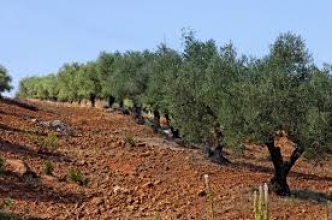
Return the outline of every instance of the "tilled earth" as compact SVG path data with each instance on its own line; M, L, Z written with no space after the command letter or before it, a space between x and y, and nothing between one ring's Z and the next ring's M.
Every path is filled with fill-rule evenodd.
M268 154L264 147L248 145L241 156L227 149L227 157L232 161L232 165L222 166L208 162L199 150L182 148L172 141L153 133L151 128L136 124L132 118L115 112L111 113L101 109L73 107L37 102L38 110L30 110L14 102L0 100L0 152L3 159L24 162L38 176L31 180L11 172L3 172L0 176L0 196L1 212L25 219L191 219L211 219L211 202L209 195L213 197L213 207L216 219L253 219L253 192L262 184L268 181L272 174L271 162L267 158ZM317 163L302 160L295 165L288 180L294 196L287 198L281 198L271 194L269 200L270 219L323 219L332 218L332 177L331 160ZM72 169L80 170L85 178L90 179L87 186L73 182L67 176ZM49 133L58 133L58 146L51 151L40 150L47 142ZM43 124L56 120L70 127L71 132L63 133L51 129ZM54 166L53 175L46 175L42 169L46 161L50 161ZM282 138L280 145L285 154L289 154L292 145ZM204 174L208 174L209 191L206 186ZM132 140L134 145L126 144L125 140Z

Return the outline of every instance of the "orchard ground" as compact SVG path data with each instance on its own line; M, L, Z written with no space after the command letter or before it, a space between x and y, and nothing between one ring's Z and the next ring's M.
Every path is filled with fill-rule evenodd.
M268 150L262 146L246 145L242 156L226 148L226 156L232 161L232 165L222 166L211 163L199 150L182 148L172 141L153 133L152 129L143 125L136 125L131 116L126 116L116 112L110 113L103 109L54 104L45 102L34 102L38 110L31 110L12 102L4 100L0 102L0 149L1 157L6 160L23 161L37 176L33 184L14 172L3 172L0 176L0 201L2 212L24 219L197 219L209 219L211 205L208 199L203 175L208 174L216 219L253 219L253 192L260 185L269 181L273 171L272 164L268 159ZM293 168L288 179L293 195L290 199L270 195L269 210L271 219L324 219L328 213L332 217L332 157L318 163L307 161L302 157ZM40 146L49 138L48 134L55 132L42 123L59 120L68 126L73 132L58 134L57 147L51 152L40 151ZM68 174L73 170L79 170L84 178L89 180L86 186L76 183L69 179ZM293 146L286 138L280 138L279 144L284 154L289 155ZM44 168L46 161L50 161L54 168L53 175L45 175ZM129 136L135 143L130 146L124 142Z

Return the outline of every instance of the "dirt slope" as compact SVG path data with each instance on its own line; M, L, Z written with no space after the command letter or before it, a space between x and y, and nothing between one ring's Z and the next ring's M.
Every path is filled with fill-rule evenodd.
M30 180L11 172L0 174L0 202L3 212L12 213L26 219L210 219L210 204L206 194L204 176L208 173L210 186L213 196L213 201L216 219L253 219L253 191L261 184L267 181L272 174L271 163L264 159L267 155L266 149L258 146L247 146L243 157L237 157L233 154L227 155L233 162L232 166L223 167L210 163L196 150L179 148L176 144L155 135L149 127L136 125L130 116L126 116L99 109L72 107L36 102L37 112L8 101L0 101L0 157L10 160L23 161L39 177ZM327 206L325 202L332 199L332 179L331 160L317 164L310 163L301 160L296 165L289 179L290 186L296 196L291 198L280 198L270 195L270 219L325 219L327 211L332 217L332 208ZM47 138L48 133L55 132L45 124L58 119L72 130L58 136L59 147L52 153L38 150ZM66 176L73 169L79 169L90 182L88 186L82 186L69 180ZM55 167L53 176L44 175L43 168L44 161L51 161ZM136 145L132 147L124 144L124 139L131 136L135 141ZM290 147L284 140L283 146L287 154ZM8 201L13 202L11 206Z

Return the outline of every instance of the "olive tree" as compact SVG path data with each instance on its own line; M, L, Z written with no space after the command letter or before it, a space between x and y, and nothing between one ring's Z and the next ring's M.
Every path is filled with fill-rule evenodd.
M79 100L85 99L89 99L91 103L92 107L95 107L95 102L97 97L101 97L101 86L100 79L98 76L96 68L96 63L94 62L88 62L88 63L82 66L76 74L77 74L77 78L78 84L79 84L77 93Z
M331 82L330 77L313 66L310 56L301 37L290 33L286 33L280 35L271 47L270 54L266 57L260 60L256 60L244 73L243 82L235 83L229 91L231 97L235 97L229 102L230 113L229 117L232 117L232 123L227 124L233 133L239 137L239 141L250 138L253 142L265 144L270 154L274 168L274 174L270 181L272 188L278 195L289 196L291 192L287 181L287 177L294 164L298 160L305 150L315 147L322 149L329 144L328 136L330 132L331 120L330 108L332 95L330 90ZM289 160L284 160L279 146L276 145L277 131L284 131L295 144L295 146Z
M58 96L58 100L61 101L67 101L71 102L76 101L80 101L78 97L79 82L78 77L78 72L80 69L82 65L77 63L73 63L71 64L64 64L62 68L61 67L57 74L58 80L59 92Z
M1 65L0 66L0 96L1 98L1 93L6 91L10 91L12 88L10 84L11 80L11 78L8 74L7 69Z
M115 63L117 59L121 58L121 54L119 52L113 53L102 52L97 59L96 64L96 70L99 78L101 89L100 93L102 99L107 99L109 107L111 107L114 103L115 102L114 89L115 82L114 77Z
M184 35L184 45L183 62L173 83L168 84L171 88L170 93L172 102L170 104L173 117L174 125L180 132L184 139L195 144L202 144L207 147L208 153L215 162L227 162L226 158L224 158L222 154L223 142L223 135L218 120L217 109L213 109L211 106L213 105L207 97L206 82L208 79L208 72L210 64L219 56L217 48L214 41L210 40L203 42L196 39L191 32Z
M182 63L182 59L179 53L173 49L169 48L164 44L161 44L158 48L154 55L153 62L150 62L150 68L152 68L150 75L148 79L147 88L145 91L142 101L151 108L154 113L154 123L156 133L160 125L160 113L164 113L168 125L172 131L174 137L179 135L174 134L174 129L170 122L172 117L170 117L171 111L170 106L172 102L171 93L172 84L174 83L178 73L178 71Z

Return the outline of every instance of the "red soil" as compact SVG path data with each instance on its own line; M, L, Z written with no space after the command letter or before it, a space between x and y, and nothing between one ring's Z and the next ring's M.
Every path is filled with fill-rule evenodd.
M234 163L230 166L220 166L207 161L200 151L180 148L176 144L153 133L152 129L135 124L131 117L92 108L72 107L39 102L33 103L39 107L38 111L29 110L7 101L0 101L0 154L2 158L23 160L40 177L40 181L35 185L28 183L22 178L8 174L0 174L0 204L10 197L14 202L13 207L3 207L3 211L30 219L158 219L157 214L162 219L210 219L210 203L206 194L204 174L209 174L209 183L212 194L216 219L253 219L253 190L263 183L268 181L272 174L271 163L266 160L267 151L264 147L251 145L246 147L243 156L237 156L229 150L228 158ZM324 219L327 212L332 216L332 209L324 201L332 199L332 159L316 164L302 159L297 162L288 179L291 188L296 196L289 198L281 198L270 194L270 219ZM33 119L40 121L60 120L75 129L78 135L72 136L59 136L59 148L52 154L46 154L38 151L41 143L51 131L47 128L39 125ZM82 186L68 181L61 181L73 167L78 169L91 180L89 186ZM48 160L54 164L54 176L49 176L43 173L43 163ZM123 142L127 136L133 136L137 146L129 147ZM283 150L287 155L292 148L286 139L280 141Z

